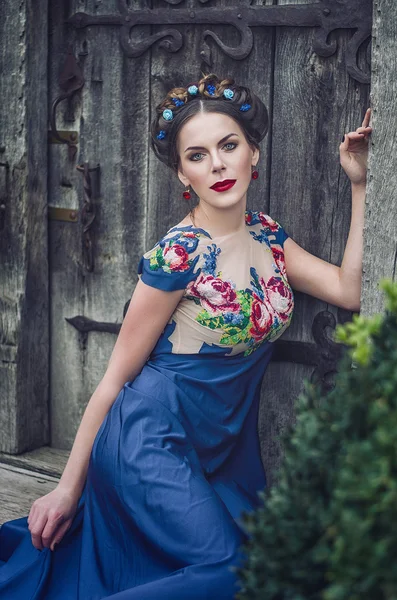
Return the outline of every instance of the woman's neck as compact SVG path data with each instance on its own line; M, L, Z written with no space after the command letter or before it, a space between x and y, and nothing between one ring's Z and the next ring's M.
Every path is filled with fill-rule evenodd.
M203 206L201 201L189 215L194 226L208 231L212 237L220 237L228 235L232 233L236 233L245 228L245 220L246 202L236 204L235 206L227 208L215 208L209 205Z

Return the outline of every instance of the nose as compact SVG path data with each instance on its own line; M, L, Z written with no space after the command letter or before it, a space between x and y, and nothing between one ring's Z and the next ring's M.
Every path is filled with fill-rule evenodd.
M212 168L213 172L224 170L226 168L223 160L219 152L215 152L212 156Z

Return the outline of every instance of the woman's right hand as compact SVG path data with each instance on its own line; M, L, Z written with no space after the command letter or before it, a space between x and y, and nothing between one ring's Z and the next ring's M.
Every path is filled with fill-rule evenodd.
M53 491L35 500L32 506L27 520L29 530L31 534L33 546L37 549L42 550L47 547L54 551L55 544L59 543L71 525L77 509L78 503L78 498L68 490L58 485Z

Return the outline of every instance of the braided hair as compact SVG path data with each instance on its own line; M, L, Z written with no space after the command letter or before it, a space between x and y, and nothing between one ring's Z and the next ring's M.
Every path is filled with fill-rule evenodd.
M164 99L156 107L156 116L151 125L151 147L158 158L177 174L180 163L177 148L177 135L184 123L195 115L201 112L216 112L228 115L238 123L245 135L248 144L259 149L259 143L265 136L268 130L268 112L263 102L247 87L236 85L233 78L220 79L213 72L202 77L199 81L185 87L176 87L170 90ZM228 92L224 95L224 90L233 90Z

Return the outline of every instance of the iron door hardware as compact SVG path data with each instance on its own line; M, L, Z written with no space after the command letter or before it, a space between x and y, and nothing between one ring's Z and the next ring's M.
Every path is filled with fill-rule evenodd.
M99 182L100 166L98 163L94 168L89 168L88 162L85 162L81 165L77 165L75 168L83 174L84 182L84 203L81 212L81 220L83 225L82 236L82 241L83 263L87 271L92 272L94 269L93 238L91 229L96 216L93 198L99 195ZM94 181L92 181L90 173L94 173Z
M246 0L234 6L218 7L198 7L194 10L187 8L181 8L131 9L125 0L118 0L119 14L95 15L79 12L71 16L66 22L76 28L111 25L121 27L120 41L123 52L130 57L139 57L156 42L161 39L160 46L170 52L177 52L183 46L183 35L179 30L170 28L134 42L131 33L134 25L182 25L186 24L229 25L234 26L239 32L242 41L235 47L228 46L211 30L204 31L200 57L208 66L212 67L211 50L204 38L211 37L227 56L236 60L242 60L250 54L254 42L251 28L259 26L276 26L317 27L313 49L319 56L328 57L337 51L337 41L327 42L329 34L336 29L352 29L356 30L349 42L346 52L346 68L351 77L362 83L370 83L370 74L363 71L357 66L357 57L359 49L366 40L370 40L372 27L372 0L322 0L308 4L277 6L250 6L250 0ZM169 5L179 5L183 0L163 0ZM202 5L208 0L199 0Z
M56 220L70 222L78 222L78 217L79 211L74 209L68 208L57 207L48 205L48 218L51 220Z
M54 101L52 104L50 116L50 123L49 140L51 144L56 142L68 145L68 151L69 159L73 160L76 154L77 150L76 144L78 139L76 132L69 132L65 135L60 135L56 127L56 109L59 103L66 99L70 99L74 93L83 87L85 80L82 71L73 54L72 46L69 46L67 55L63 69L59 77L59 85L63 91Z
M337 372L339 363L347 347L343 344L335 342L327 336L326 331L327 326L335 330L336 320L332 313L326 310L318 313L314 318L312 326L312 333L315 343L306 342L278 340L274 342L273 362L291 362L315 367L311 377L311 381L320 383L324 392L329 391L334 387L333 382L329 380L328 376ZM99 322L80 315L64 319L86 337L90 331L97 331L118 334L121 328L121 324L108 322ZM129 299L124 306L123 317L125 317L130 301ZM347 317L348 311L340 311L347 314L341 316L343 322Z

